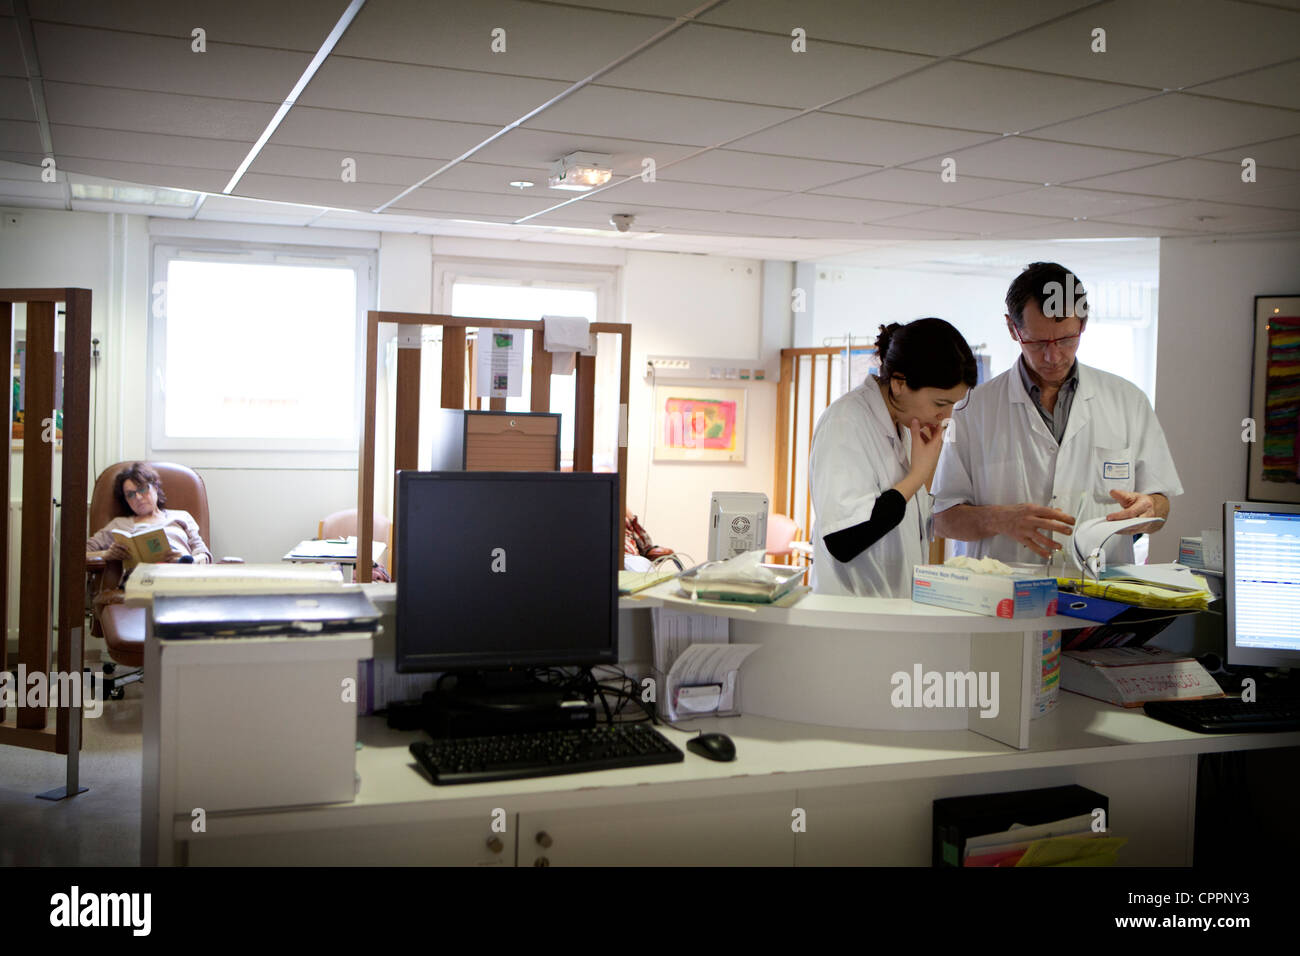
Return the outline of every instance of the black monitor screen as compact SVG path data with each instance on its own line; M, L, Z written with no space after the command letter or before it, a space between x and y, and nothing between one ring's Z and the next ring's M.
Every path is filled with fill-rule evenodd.
M617 661L617 549L619 486L616 474L487 472L402 472L398 474L396 539L397 575L397 668L400 672L487 669L524 666L612 663Z

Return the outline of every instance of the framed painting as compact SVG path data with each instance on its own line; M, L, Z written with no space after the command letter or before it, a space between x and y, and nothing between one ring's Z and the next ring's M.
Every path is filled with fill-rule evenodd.
M1300 502L1300 296L1257 296L1255 300L1254 341L1251 406L1251 419L1243 425L1243 436L1249 450L1247 495L1250 500L1268 502Z
M655 431L654 460L723 463L744 462L745 444L745 418L747 390L743 388L716 388L688 385L660 385L655 388Z

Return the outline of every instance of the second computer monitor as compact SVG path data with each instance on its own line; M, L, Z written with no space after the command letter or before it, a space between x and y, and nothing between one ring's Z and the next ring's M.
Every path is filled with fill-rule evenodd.
M400 472L398 476L396 539L397 559L397 668L400 672L502 669L507 667L581 665L617 662L618 474L514 472Z
M1300 505L1251 502L1226 502L1224 512L1224 567L1227 628L1227 661L1230 666L1300 667Z

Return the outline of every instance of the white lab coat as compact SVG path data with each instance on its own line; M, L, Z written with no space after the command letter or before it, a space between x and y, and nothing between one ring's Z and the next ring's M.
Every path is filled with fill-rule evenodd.
M1028 394L1016 366L973 390L968 403L953 415L951 442L944 445L933 484L935 514L962 503L980 506L1030 502L1061 509L1082 521L1112 513L1122 508L1108 493L1114 489L1173 497L1183 492L1163 431L1144 393L1126 379L1079 363L1079 381L1062 441L1059 447ZM966 543L958 550L975 557L990 556L1005 562L1042 564L1044 559L1006 535ZM1106 564L1131 563L1134 559L1131 535L1112 536L1106 547Z
M901 598L910 597L913 566L926 561L930 512L929 494L923 488L907 502L903 521L849 563L838 562L825 547L823 537L869 520L878 496L906 477L910 460L910 431L900 437L890 417L875 376L869 376L864 385L839 398L827 408L819 420L811 444L809 472L815 516L813 586L817 593Z

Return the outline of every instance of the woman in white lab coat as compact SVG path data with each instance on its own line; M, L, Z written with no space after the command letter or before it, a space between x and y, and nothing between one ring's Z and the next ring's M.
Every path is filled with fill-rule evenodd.
M880 373L832 403L821 416L813 436L810 457L811 492L815 514L813 584L817 593L899 597L910 596L913 567L928 560L930 506L928 490L943 442L943 424L977 381L977 364L970 348L956 328L940 318L923 318L904 325L882 326L876 344Z

